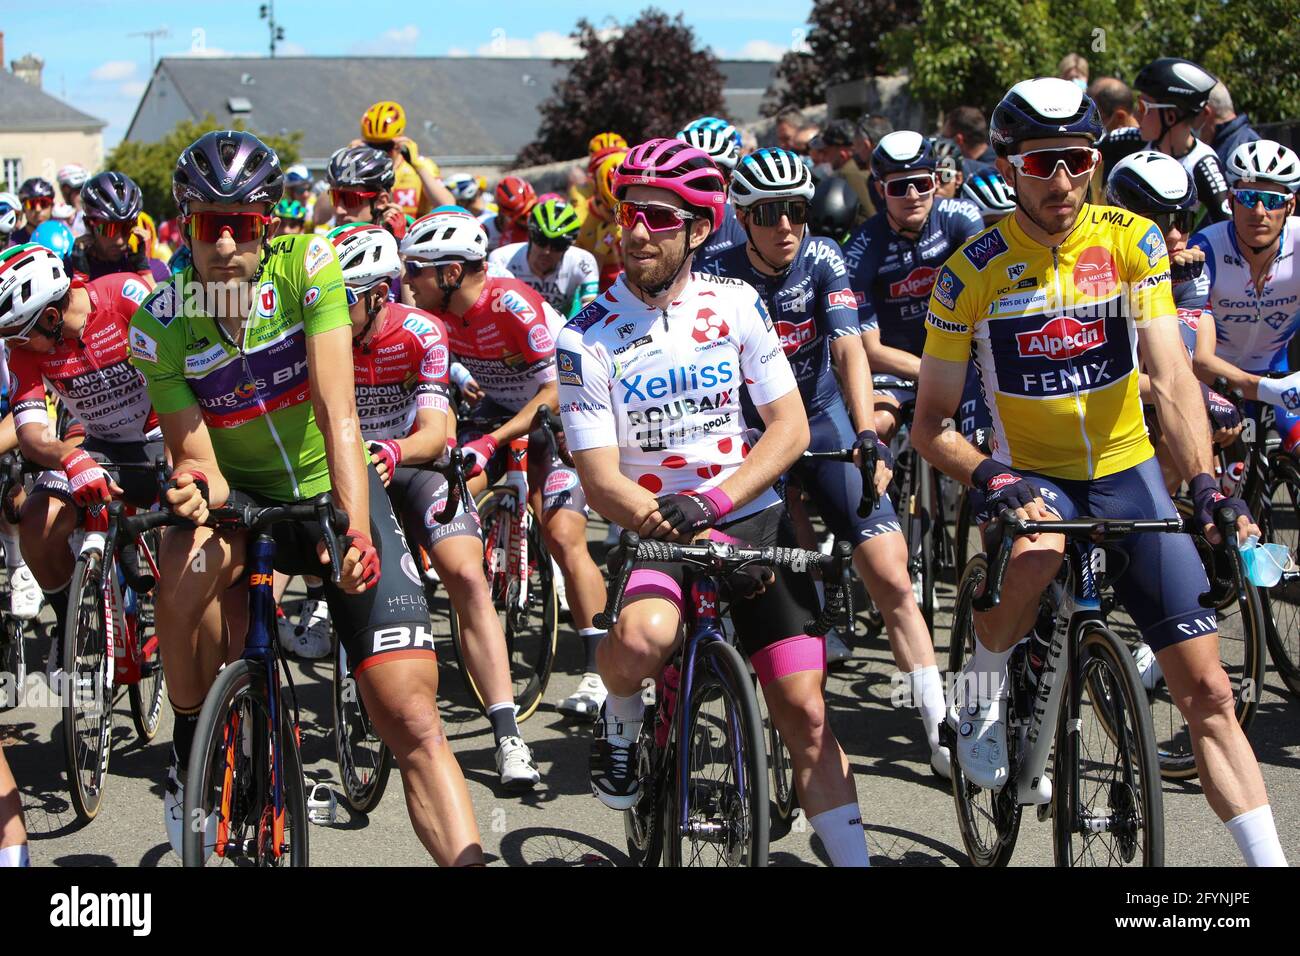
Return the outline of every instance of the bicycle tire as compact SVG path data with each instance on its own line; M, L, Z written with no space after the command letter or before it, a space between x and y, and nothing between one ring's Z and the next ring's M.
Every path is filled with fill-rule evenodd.
M771 772L771 796L776 818L786 824L790 821L799 805L798 796L788 750L768 711L761 687L756 686L755 691L767 735L768 747L768 765Z
M1079 694L1079 701L1063 700L1054 743L1053 776L1053 848L1057 866L1097 865L1087 849L1105 833L1114 835L1115 851L1108 852L1106 865L1132 863L1141 852L1141 866L1164 866L1164 823L1160 768L1149 709L1132 654L1121 639L1099 623L1085 623L1078 639L1078 657L1072 664L1066 695ZM1107 738L1115 747L1118 773L1106 787L1106 813L1088 813L1085 822L1069 812L1070 804L1097 776L1095 757L1085 760L1080 754L1082 740ZM1106 712L1099 736L1086 732L1089 716ZM1115 828L1095 829L1087 821L1119 821ZM1123 744L1116 742L1116 726L1124 727ZM1076 855L1074 843L1082 835L1084 851ZM1090 806L1098 791L1085 795ZM1080 783L1085 774L1089 784ZM1089 706L1084 708L1085 691Z
M12 698L7 695L0 705L0 710L7 710L18 706L21 701L27 677L26 656L23 632L21 622L7 613L0 612L0 667L5 675L10 675Z
M971 864L978 867L1006 867L1010 861L1017 841L1023 809L1015 802L1013 785L1009 783L997 792L982 789L967 781L954 751L951 762L951 789L962 840ZM949 648L948 679L955 682L961 674L966 658L974 648L973 603L989 574L986 554L980 553L973 556L966 565L955 602ZM981 816L993 824L986 836L977 825Z
M217 865L231 861L257 865L309 866L309 824L307 816L305 787L298 741L286 707L281 707L281 751L284 763L283 783L284 805L283 836L290 838L289 852L278 857L267 846L267 832L275 833L274 824L267 826L270 767L269 706L264 663L242 659L225 666L209 690L199 715L185 781L183 820L188 821L207 820L217 801L212 799L220 777L221 814L226 824L238 824L242 833L224 841L220 852L213 850L205 861L202 844L207 827L184 826L182 859L185 866ZM251 848L245 832L252 816L256 817ZM248 740L248 754L243 753L244 740Z
M664 797L663 774L658 771L657 765L662 763L666 755L659 753L655 743L654 731L657 708L649 705L645 710L636 745L635 756L640 789L636 803L623 813L625 836L629 858L633 866L645 868L659 867L663 852Z
M337 765L345 799L354 812L368 814L378 806L384 794L393 763L391 750L374 734L356 682L347 665L346 654L341 641L336 640L332 672L333 732Z
M558 605L552 564L541 535L539 523L534 519L528 523L529 586L529 621L521 622L516 614L502 608L509 594L495 584L486 564L490 537L499 515L503 515L499 503L503 496L515 494L509 488L495 487L486 490L477 503L485 546L485 572L501 621L510 660L511 679L517 711L516 720L522 723L534 714L544 696L554 664L558 637ZM486 713L486 704L466 665L458 618L453 607L450 616L451 636L463 681L481 711ZM524 630L519 625L530 622L537 626Z
M918 465L930 477L922 479L916 499L919 511L920 539L921 609L928 634L934 635L935 589L938 570L936 553L934 547L934 530L935 514L932 493L935 488L932 472L927 464Z
M154 628L154 611L153 590L144 594L135 593L136 609L133 621L128 618L127 626L135 628L135 641L140 653L141 661L140 680L127 686L131 713L138 737L145 742L153 741L160 724L166 686L159 645ZM150 553L158 554L158 531L147 532Z
M69 609L62 642L63 696L61 730L70 798L78 818L84 822L93 820L101 807L111 753L113 692L113 649L109 647L102 596L103 576L103 554L96 550L89 550L78 557L68 591ZM84 716L85 731L80 728Z
M699 859L698 844L718 845L716 840L693 841L694 833L683 835L679 822L685 815L697 831L709 827L715 836L725 833L726 852L715 855L721 865L760 867L767 866L770 825L766 744L751 679L738 650L719 640L706 642L695 655L694 682L689 700L679 699L681 738L675 741L676 747L689 747L687 791L688 806L683 814L674 772L667 773L664 838L664 865L676 867L695 865ZM712 736L702 720L704 706L716 695L725 707L727 748L734 756L729 762L730 781L709 781L692 771L697 757L712 749ZM682 845L691 840L693 853L684 856ZM714 809L724 814L722 826L715 822ZM741 793L747 781L747 796Z
M963 488L959 501L955 525L954 555L956 580L960 582L969 558L979 550L979 532L972 519L972 512L969 489ZM972 542L972 534L976 540Z
M1260 592L1264 603L1266 639L1269 653L1279 677L1291 694L1300 697L1300 579L1292 578ZM1294 556L1300 546L1300 471L1288 456L1276 456L1272 463L1272 478L1266 491L1267 501L1258 516L1265 542L1285 544ZM1285 493L1284 500L1278 501L1279 490Z

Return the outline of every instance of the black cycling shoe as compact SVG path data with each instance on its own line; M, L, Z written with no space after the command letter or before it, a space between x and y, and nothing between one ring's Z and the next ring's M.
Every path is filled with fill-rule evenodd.
M616 810L628 810L635 804L639 793L639 785L634 758L637 738L640 728L640 721L616 721L608 719L603 706L595 724L595 732L590 751L590 774L593 793L606 806Z

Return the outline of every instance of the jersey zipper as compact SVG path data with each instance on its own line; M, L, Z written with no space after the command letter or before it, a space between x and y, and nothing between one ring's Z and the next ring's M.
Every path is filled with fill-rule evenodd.
M1088 477L1091 477L1093 472L1093 456L1092 445L1087 432L1085 411L1078 388L1078 378L1072 356L1066 354L1067 372L1070 376L1071 390L1076 406L1081 436L1087 460ZM1057 304L1058 314L1064 315L1064 298L1060 278L1059 246L1053 246L1052 250L1053 270L1053 281Z

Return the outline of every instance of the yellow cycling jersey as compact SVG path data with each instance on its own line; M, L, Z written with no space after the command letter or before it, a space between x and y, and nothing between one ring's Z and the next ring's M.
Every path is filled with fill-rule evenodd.
M576 242L577 246L589 252L596 258L601 276L601 288L605 289L622 267L621 231L617 223L603 218L589 205L587 216L580 228Z
M422 181L413 164L402 159L396 164L394 172L395 178L391 192L393 200L407 215L417 217L425 215L432 207L432 202L425 192ZM415 163L426 162L421 158L416 158Z
M1064 479L1096 479L1139 464L1154 454L1145 426L1139 392L1136 330L1161 317L1176 321L1166 247L1160 230L1151 221L1118 208L1084 204L1072 233L1055 249L1029 239L1012 215L975 236L948 259L935 282L929 305L925 354L953 362L974 360L993 425L992 457L1012 467Z

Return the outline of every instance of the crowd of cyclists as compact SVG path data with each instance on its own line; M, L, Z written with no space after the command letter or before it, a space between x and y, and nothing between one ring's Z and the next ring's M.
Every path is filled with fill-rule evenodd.
M210 131L181 152L172 180L179 217L156 230L130 177L71 166L0 196L0 329L7 355L0 447L43 469L20 494L17 525L0 524L13 617L30 621L48 602L64 634L81 517L115 498L190 520L162 534L154 618L174 726L163 797L167 836L180 855L186 770L205 698L223 664L239 657L247 624L246 532L211 527L213 508L305 501L326 491L350 519L334 569L312 524L275 526L276 598L301 574L307 594L296 622L278 610L281 652L312 661L343 645L375 732L396 758L414 832L439 865L484 862L469 791L438 714L438 672L425 585L436 580L456 613L465 666L485 706L503 789L530 790L542 777L517 720L507 637L491 592L476 501L527 447L528 503L555 568L585 663L578 687L556 709L591 726L590 786L603 805L628 811L641 795L635 753L645 696L679 645L685 594L681 567L650 562L633 571L615 627L599 627L607 584L587 545L590 514L647 539L818 548L809 513L850 552L920 721L933 773L997 791L1008 778L1008 661L1037 625L1040 596L1060 569L1065 539L1048 533L1018 538L1010 560L1016 588L975 618L978 640L949 701L890 485L900 438L970 495L975 520L1172 517L1182 488L1195 508L1191 531L1223 545L1215 517L1230 510L1244 548L1262 534L1248 506L1216 473L1213 451L1241 438L1240 402L1271 405L1284 452L1300 446L1300 377L1286 355L1300 319L1300 272L1295 263L1300 157L1251 130L1216 77L1187 59L1159 58L1132 79L1087 79L1087 63L1070 57L1058 76L1017 82L991 111L958 107L935 134L896 128L883 115L811 125L798 110L779 113L769 147L714 116L639 143L597 130L566 192L538 194L524 177L443 176L406 135L402 106L380 101L361 117L361 137L335 151L321 184L247 131ZM1201 556L1189 535L1132 535L1114 593L1141 633L1143 680L1164 682L1188 726L1204 795L1250 865L1285 865L1259 766L1235 715ZM869 865L856 784L823 696L825 669L851 655L841 636L805 633L824 600L824 582L782 569L728 580L732 628L787 750L801 807L835 866ZM0 753L0 865L29 862L17 788ZM446 464L460 448L471 492L448 521L434 520L455 484ZM144 469L110 474L111 465L147 465L165 456L165 488ZM537 422L543 405L559 414L558 442ZM852 461L800 456L849 448ZM204 822L209 849L221 821Z

